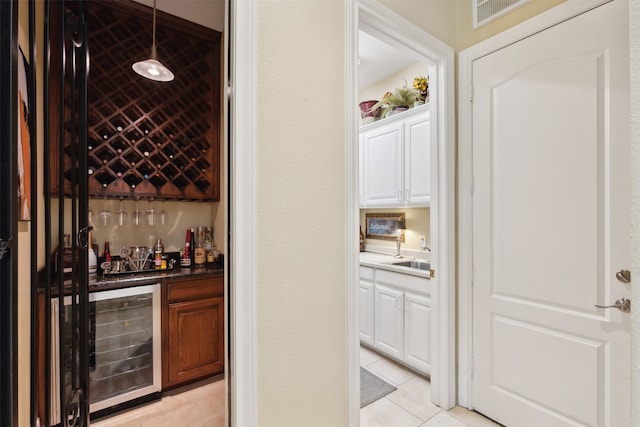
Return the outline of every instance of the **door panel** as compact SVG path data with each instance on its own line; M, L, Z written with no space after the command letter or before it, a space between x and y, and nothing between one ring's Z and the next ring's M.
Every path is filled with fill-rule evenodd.
M403 292L397 290L376 285L375 288L375 330L374 334L375 340L375 347L397 358L402 359L403 355L403 349L402 345L403 339Z
M629 314L620 310L595 308L594 304L607 305L630 294L630 286L615 279L617 270L630 268L628 57L627 2L616 0L479 59L473 63L473 244L473 358L472 403L474 408L507 425L528 426L620 426L629 425Z

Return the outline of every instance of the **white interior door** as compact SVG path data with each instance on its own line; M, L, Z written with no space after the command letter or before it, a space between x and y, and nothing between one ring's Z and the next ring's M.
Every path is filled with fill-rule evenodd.
M478 59L473 64L472 162L473 353L471 403L475 409L508 426L627 426L630 422L630 314L615 308L596 308L593 304L610 305L620 298L630 298L630 285L616 278L617 271L630 269L630 216L628 26L627 0L616 0Z

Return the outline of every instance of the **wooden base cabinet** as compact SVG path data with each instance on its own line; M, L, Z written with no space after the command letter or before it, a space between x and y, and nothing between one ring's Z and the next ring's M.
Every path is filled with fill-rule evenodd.
M209 376L224 372L224 311L223 276L214 277L181 279L168 282L165 287L165 300L163 306L163 388L170 388Z

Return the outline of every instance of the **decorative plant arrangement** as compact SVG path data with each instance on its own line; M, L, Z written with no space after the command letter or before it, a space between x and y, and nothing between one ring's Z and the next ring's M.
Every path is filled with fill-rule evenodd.
M386 92L380 101L367 101L360 103L361 115L363 119L363 124L367 124L371 122L423 104L428 101L428 90L429 84L428 77L420 76L414 78L412 87L408 87L407 83L391 92Z
M428 102L428 92L429 84L428 77L419 76L419 77L414 78L413 87L415 90L419 92L419 100L423 103Z
M370 110L374 110L381 107L381 117L383 118L395 113L408 110L409 108L413 107L414 103L418 100L419 94L415 89L408 87L406 83L401 87L396 89L392 92L387 92L380 101L378 101Z

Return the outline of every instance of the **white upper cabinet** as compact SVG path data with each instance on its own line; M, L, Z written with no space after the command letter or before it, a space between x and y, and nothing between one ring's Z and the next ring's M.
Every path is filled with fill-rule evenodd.
M361 144L360 148L361 166L360 205L367 208L380 207L429 206L431 195L431 180L430 165L431 155L429 106L425 105L363 127L360 132Z
M402 122L395 121L375 128L363 133L363 176L364 206L394 206L401 205L403 200L403 150L404 126Z
M430 139L431 125L429 117L429 111L416 117L405 121L405 157L404 168L405 197L404 201L407 206L413 205L428 206L431 200L431 146Z

